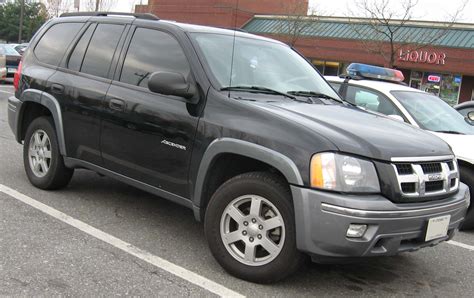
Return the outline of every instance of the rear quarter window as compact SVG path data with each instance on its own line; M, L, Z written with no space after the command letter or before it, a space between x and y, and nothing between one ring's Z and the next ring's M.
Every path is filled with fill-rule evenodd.
M47 31L41 38L34 50L35 55L39 61L54 66L58 66L62 59L69 45L73 40L83 25L83 23L59 23L50 27Z

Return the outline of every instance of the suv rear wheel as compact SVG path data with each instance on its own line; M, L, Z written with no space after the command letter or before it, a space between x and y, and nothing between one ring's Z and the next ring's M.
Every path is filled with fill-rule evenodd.
M253 172L236 176L225 183L216 191L208 205L205 218L205 232L212 253L224 269L235 276L252 282L265 283L275 282L289 275L298 269L304 257L296 248L296 238L293 206L288 186L275 175L263 172Z
M23 155L25 171L30 182L35 186L42 189L49 190L61 188L68 184L73 174L74 170L65 167L63 158L60 153L56 133L51 118L47 117L39 117L32 121L27 130L23 150Z

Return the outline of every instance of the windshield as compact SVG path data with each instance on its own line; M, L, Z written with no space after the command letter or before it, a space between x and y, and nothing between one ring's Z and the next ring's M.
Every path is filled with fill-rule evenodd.
M13 47L6 45L0 45L0 55L19 55L19 54Z
M416 121L421 128L433 131L465 134L474 134L474 127L467 123L462 115L438 97L427 93L406 91L392 91L391 93L398 99Z
M262 87L285 93L292 91L301 91L319 93L335 98L340 98L308 62L288 46L274 42L251 38L235 37L235 47L233 51L234 36L208 33L194 33L193 37L201 50L212 73L222 88L242 86L251 86Z

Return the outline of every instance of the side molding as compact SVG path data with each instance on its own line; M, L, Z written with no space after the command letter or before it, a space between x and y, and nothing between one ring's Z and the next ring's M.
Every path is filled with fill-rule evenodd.
M298 169L292 160L280 153L260 145L236 139L228 138L221 138L213 141L208 147L200 164L196 181L196 185L194 190L193 203L195 206L195 213L202 205L202 195L204 184L208 171L214 160L219 154L230 153L252 158L268 164L276 168L283 174L290 184L299 185L303 185L303 181Z
M56 129L58 139L59 147L61 155L66 156L66 148L64 136L64 132L62 115L60 106L57 100L51 95L42 91L34 89L26 89L22 94L20 100L24 103L29 102L34 102L42 105L46 107L51 113L53 117ZM21 123L22 119L25 105L23 104L18 119L19 122L17 126L18 134L22 131Z

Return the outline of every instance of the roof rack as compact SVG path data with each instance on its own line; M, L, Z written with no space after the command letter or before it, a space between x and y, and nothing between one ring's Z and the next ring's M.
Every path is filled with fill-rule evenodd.
M71 13L64 13L59 16L62 17L70 17L87 16L91 17L96 16L114 16L112 15L119 16L130 16L134 17L138 19L155 20L160 20L156 15L149 13L134 13L114 12L75 12Z

